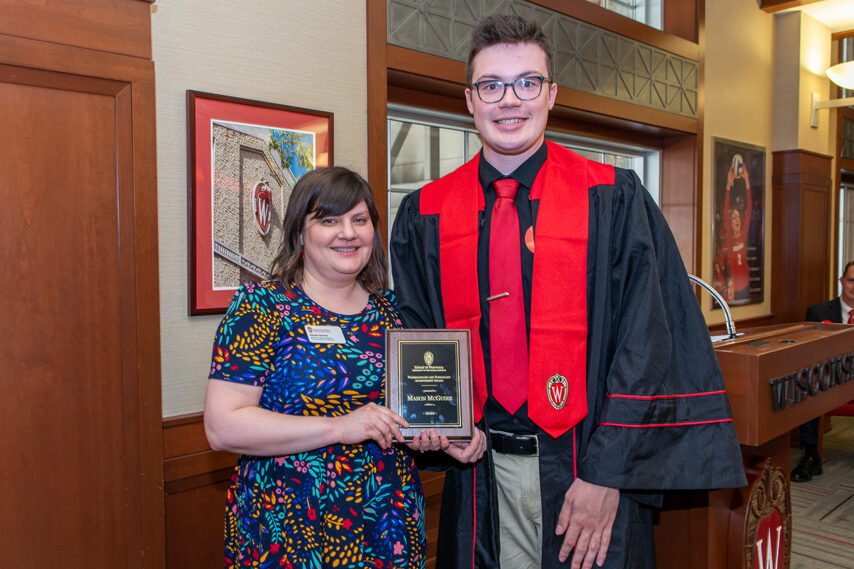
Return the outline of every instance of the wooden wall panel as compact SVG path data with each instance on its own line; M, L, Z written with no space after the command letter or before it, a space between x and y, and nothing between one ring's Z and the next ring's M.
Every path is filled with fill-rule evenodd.
M388 228L388 141L386 121L387 109L386 68L386 0L366 0L366 4L367 100L367 115L368 181L371 187L385 231L381 232L383 242L387 242Z
M20 36L23 29L27 38L63 45L80 47L147 59L151 59L150 18L150 3L137 0L66 0L47 2L43 0L0 0L0 34Z
M33 566L52 566L64 557L83 559L87 554L103 559L104 567L123 566L127 551L111 544L125 542L126 522L122 515L125 439L113 427L124 425L123 336L120 281L123 269L117 246L120 240L117 205L116 129L128 129L130 115L117 116L117 99L129 95L126 85L80 80L76 92L55 88L49 73L26 73L26 79L40 84L9 83L11 69L5 68L0 78L0 134L3 214L0 221L4 234L0 288L4 297L15 300L15 309L3 316L0 331L9 354L1 386L15 407L0 415L0 432L15 434L0 438L0 454L18 462L18 468L2 468L0 486L13 489L6 503L7 511L18 512L0 539L9 548L26 551ZM56 549L43 547L44 535L51 535ZM18 143L23 139L38 139L44 146ZM73 149L85 150L89 160L83 161ZM65 474L55 475L60 464ZM20 277L31 276L25 286ZM59 411L63 420L54 420Z
M166 483L166 532L167 536L166 549L167 569L205 569L223 566L225 495L231 473L231 468L215 471L208 474Z
M698 42L698 35L704 21L703 15L705 11L705 0L664 0L663 5L664 10L663 17L663 31L692 42Z
M27 567L162 568L165 560L163 517L155 144L154 133L154 76L150 53L149 5L135 0L88 0L84 2L0 2L0 201L0 257L5 269L0 277L0 292L10 303L0 322L0 334L10 355L0 386L10 399L0 418L0 452L10 459L0 478L8 496L0 520L0 546L13 561L26 556Z
M427 536L427 560L426 569L436 569L436 560L439 518L445 474L440 472L435 472L419 471L425 496L425 524Z
M697 161L697 136L683 136L666 139L662 147L662 168L660 206L675 237L687 271L698 276L703 270L698 266L700 255L700 245L699 226L697 222L700 200L697 192L699 172Z
M760 8L769 13L773 13L784 10L798 7L816 2L820 0L759 0Z
M214 451L208 445L204 431L202 413L169 418L163 422L163 467L165 484L166 562L167 569L204 569L223 566L225 493L237 456L231 453Z
M831 229L827 220L832 219L831 204L832 173L830 157L800 150L774 152L772 181L773 201L773 222L772 267L774 289L772 295L772 309L776 322L802 321L809 306L827 299L830 272L829 258Z

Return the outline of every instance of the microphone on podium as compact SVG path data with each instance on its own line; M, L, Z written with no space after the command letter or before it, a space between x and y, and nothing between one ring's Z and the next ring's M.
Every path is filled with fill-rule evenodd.
M710 285L701 279L691 274L688 274L688 279L699 285L713 296L713 297L723 309L725 316L727 335L721 335L712 337L712 342L734 339L737 335L734 322L728 305L721 295Z

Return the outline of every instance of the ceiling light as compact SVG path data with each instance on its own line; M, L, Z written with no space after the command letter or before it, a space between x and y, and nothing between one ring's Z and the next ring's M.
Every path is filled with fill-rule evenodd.
M826 70L827 75L833 83L845 89L854 89L854 60L834 65ZM817 129L819 125L818 116L818 110L828 108L836 108L854 105L854 97L825 101L821 101L818 93L812 91L811 98L810 126Z
M837 85L846 89L854 89L854 60L834 65L830 67L825 71L830 80Z

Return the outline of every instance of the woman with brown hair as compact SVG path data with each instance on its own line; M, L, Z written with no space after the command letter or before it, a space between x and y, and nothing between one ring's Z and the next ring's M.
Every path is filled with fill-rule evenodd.
M420 481L412 458L394 442L405 442L399 428L409 426L404 419L384 406L384 329L402 327L392 292L387 289L387 264L377 230L379 217L368 183L352 170L335 167L318 169L304 175L294 187L283 223L285 240L272 268L277 279L240 286L217 332L205 408L205 429L212 448L241 454L228 488L225 529L225 567L354 568L422 568L425 560L424 504Z

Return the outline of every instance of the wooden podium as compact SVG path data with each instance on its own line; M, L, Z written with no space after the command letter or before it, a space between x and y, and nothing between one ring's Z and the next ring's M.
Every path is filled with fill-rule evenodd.
M788 569L791 545L790 466L790 430L854 398L854 326L824 323L797 323L748 330L734 339L716 343L715 348L723 373L748 480L746 488L668 494L655 526L657 565L659 569L753 569L757 567Z

